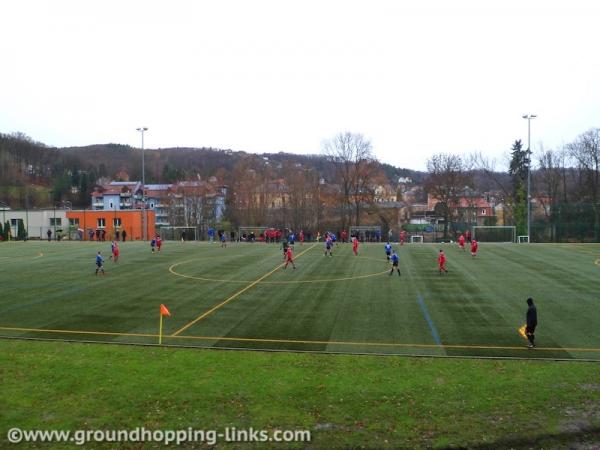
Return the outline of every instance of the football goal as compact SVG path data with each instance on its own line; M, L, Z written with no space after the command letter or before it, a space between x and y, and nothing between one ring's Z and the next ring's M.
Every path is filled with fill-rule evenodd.
M358 237L359 241L364 242L381 242L381 226L350 226L349 229L349 236L354 236Z
M411 235L410 238L410 243L423 243L423 236L421 235Z
M480 242L516 243L516 226L473 226L473 239L474 239Z
M198 229L195 227L193 227L165 226L160 228L160 235L162 240L198 240L199 236Z
M240 226L238 229L238 237L239 241L244 242L267 241L266 232L268 230L275 230L271 227L259 226ZM269 241L271 240L270 237L270 232L269 235ZM279 234L279 238L281 238L281 234Z

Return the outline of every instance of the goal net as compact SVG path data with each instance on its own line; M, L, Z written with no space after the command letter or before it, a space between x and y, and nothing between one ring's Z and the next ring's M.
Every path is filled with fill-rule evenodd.
M473 239L474 239L480 242L516 243L516 226L473 226Z
M421 235L411 235L410 238L410 242L413 243L423 243L423 236Z
M271 241L272 231L276 231L273 227L257 226L240 226L238 229L238 236L235 238L242 242L259 242ZM281 240L282 232L277 235ZM267 238L267 234L270 236ZM267 230L269 233L266 233Z
M199 235L197 227L186 227L170 226L160 227L160 235L162 240L199 240Z
M357 236L360 242L381 242L381 226L351 226L349 229L349 237Z

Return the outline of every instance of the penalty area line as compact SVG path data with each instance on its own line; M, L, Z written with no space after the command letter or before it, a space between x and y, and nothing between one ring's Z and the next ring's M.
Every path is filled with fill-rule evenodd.
M281 263L273 269L259 278L255 280L245 287L235 293L223 301L214 306L210 309L182 327L172 334L171 333L171 337L175 337L193 325L202 320L209 315L223 306L230 302L268 277L280 269L285 263ZM313 245L297 255L294 259L298 258L316 246L317 244Z

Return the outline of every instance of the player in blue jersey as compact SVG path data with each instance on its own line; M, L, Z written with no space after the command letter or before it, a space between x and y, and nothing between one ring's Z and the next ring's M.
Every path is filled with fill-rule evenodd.
M222 248L226 248L227 244L226 243L226 236L224 231L220 234L220 238L221 246Z
M384 248L385 248L386 258L389 262L392 251L392 247L390 243L391 242L387 242Z
M394 249L391 256L392 268L389 275L391 276L393 273L395 268L397 271L399 276L401 276L401 273L399 269L399 257L395 250Z
M157 239L153 238L150 243L151 248L151 252L154 253L155 253L156 246L157 242L156 244L156 240Z
M104 259L101 254L101 250L100 252L99 250L96 256L96 268L95 275L98 275L99 270L102 274L103 275L105 275L105 273L103 265Z
M332 256L332 252L333 242L331 236L328 234L327 233L325 240L325 251L324 255L326 256L329 253L330 258Z

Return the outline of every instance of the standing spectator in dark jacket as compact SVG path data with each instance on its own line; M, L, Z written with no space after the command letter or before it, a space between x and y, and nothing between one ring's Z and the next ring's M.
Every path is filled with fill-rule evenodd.
M526 315L526 328L525 332L528 340L529 340L529 348L534 348L535 344L534 340L535 338L534 334L537 323L537 311L532 298L527 298L528 309Z

